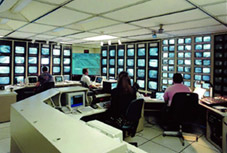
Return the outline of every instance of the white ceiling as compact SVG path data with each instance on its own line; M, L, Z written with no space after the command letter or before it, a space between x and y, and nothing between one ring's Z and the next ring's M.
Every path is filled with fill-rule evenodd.
M157 33L157 39L170 37L202 34L206 34L222 32L227 32L227 0L31 0L17 0L16 4L1 12L0 9L0 36L26 39L45 40L81 45L84 44L90 44L99 46L100 41L86 41L85 38L97 36L104 34L109 34L118 38L111 41L117 42L119 38L122 42L128 41L145 40L152 40L152 31L158 31L160 24L163 24L164 33L162 34ZM27 4L23 7L20 5L22 1Z

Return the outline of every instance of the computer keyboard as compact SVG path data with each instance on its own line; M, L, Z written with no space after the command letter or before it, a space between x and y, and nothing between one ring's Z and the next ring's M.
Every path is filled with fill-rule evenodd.
M210 97L209 97L201 99L202 102L209 105L217 105L226 103L227 105L227 97L223 97L219 96L220 97L212 97L214 98Z
M80 113L84 113L89 112L94 110L92 107L88 106L86 107L80 107L76 110L79 111Z

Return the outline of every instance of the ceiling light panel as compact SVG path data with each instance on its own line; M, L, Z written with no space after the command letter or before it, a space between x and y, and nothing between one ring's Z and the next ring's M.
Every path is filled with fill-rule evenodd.
M109 11L122 7L138 2L143 0L75 0L77 1L73 1L65 6L79 10L95 14L98 14Z
M38 0L44 2L44 3L48 2L49 3L57 4L61 4L69 0Z
M78 21L86 18L90 16L89 15L82 13L78 12L63 8L61 8L57 10L46 16L42 18L35 22L40 23L51 25L62 26Z
M227 1L225 3L221 3L214 5L212 5L204 7L203 6L204 10L205 10L209 13L215 16L222 15L227 15Z
M197 5L203 5L215 3L224 2L227 0L188 0L191 2Z
M60 31L55 31L57 32L54 31L55 29L53 31L46 33L48 34L58 36L62 36L72 34L77 32L81 32L79 31L68 29L64 29Z
M117 24L119 25L110 26L105 28L95 29L97 30L92 30L92 31L100 33L108 34L115 33L119 32L132 30L134 29L138 29L138 27L136 26L131 25L127 24Z
M193 20L205 18L208 18L209 16L197 9L195 10L193 10L180 13L173 14L160 17L153 18L136 22L132 22L132 24L139 25L139 26L148 27L157 26L161 24L164 24L165 27L165 24L169 24L181 22Z
M26 22L13 20L9 20L9 22L7 22L8 27L9 26L14 30L15 30L24 25L28 23Z
M57 6L54 6L42 3L35 1L33 1L27 5L20 13L24 16L30 21L31 21L39 17L52 10Z
M57 27L44 25L34 23L30 23L32 24L29 24L24 27L18 30L21 31L26 32L41 33L51 30L55 29Z
M91 33L85 32L77 34L73 35L68 36L70 37L75 38L86 38L96 36L98 36L98 34Z
M193 6L187 2L182 0L178 1L180 0L153 0L142 4L138 4L138 5L127 8L121 10L106 14L104 16L112 18L118 20L124 21L128 21L135 20L147 17L159 15L168 13L182 10L186 9L193 8ZM177 8L176 6L177 3Z
M119 22L103 18L99 17L95 17L90 19L89 19L79 23L72 24L66 27L69 27L67 28L78 29L84 31L90 30L102 27L111 25L116 24L120 23Z
M136 35L141 35L151 33L151 31L146 29L140 29L138 30L134 30L126 32L123 32L112 34L119 37L124 37Z
M7 37L20 38L28 38L35 35L34 33L30 33L22 32L16 31L18 32L14 32Z

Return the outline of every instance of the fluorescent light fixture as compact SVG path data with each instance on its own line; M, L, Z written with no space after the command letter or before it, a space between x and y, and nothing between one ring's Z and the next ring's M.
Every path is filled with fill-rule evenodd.
M107 40L118 38L113 36L107 35L100 35L102 36L98 36L86 38L83 40L96 41L102 40L106 40L109 39Z
M121 45L122 44L120 40L118 40L118 44Z
M101 42L100 45L103 46L104 44L104 42Z
M46 41L46 44L49 44L49 41Z
M25 8L32 0L23 0L21 1L15 5L15 7L11 10L14 12L19 12Z
M0 34L0 38L1 38L5 36L1 36Z
M111 45L111 40L108 40L108 45Z
M57 28L52 31L54 32L58 32L64 30L64 27L59 27L61 28Z

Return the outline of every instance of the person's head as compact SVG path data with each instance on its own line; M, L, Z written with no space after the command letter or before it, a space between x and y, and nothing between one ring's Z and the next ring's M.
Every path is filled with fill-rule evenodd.
M173 77L173 82L176 83L182 83L183 82L183 78L181 74L179 73L175 73Z
M45 65L42 69L43 72L47 72L48 70L48 69Z
M88 69L86 68L83 69L83 74L88 75Z
M123 91L124 92L131 92L132 89L131 86L130 78L127 72L123 71L118 75L118 83L117 88Z
M138 83L136 82L134 82L133 87L134 90L137 91L138 91L140 87Z

